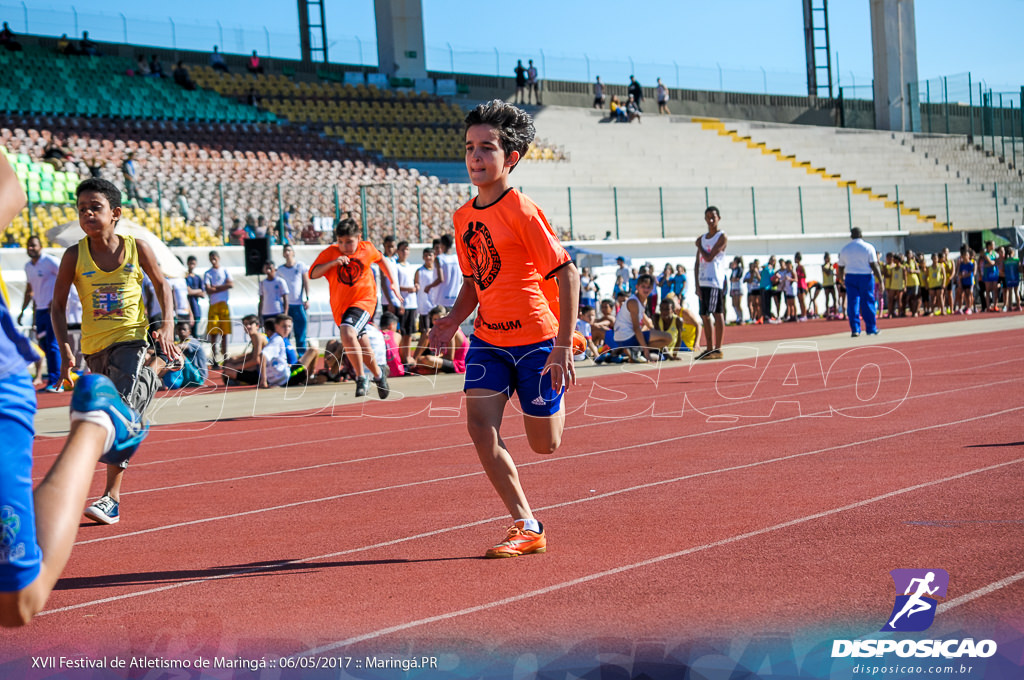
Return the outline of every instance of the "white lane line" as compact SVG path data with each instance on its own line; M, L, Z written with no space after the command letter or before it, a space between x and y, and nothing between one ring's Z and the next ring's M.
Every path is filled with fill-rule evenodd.
M406 537L317 556L293 560L282 561L278 563L240 570L202 579L194 580L81 603L43 612L41 615L60 612L162 592L169 590L208 582L295 564L300 564L323 560L395 545L434 536L437 532L431 531ZM634 491L647 489L697 477L715 474L716 471L707 471L683 476L669 480L663 480L603 494L597 497L590 496L573 501L560 503L538 508L538 512L596 500ZM926 486L964 477L980 472L996 469L1008 465L1023 461L1023 458L956 475L945 479L913 486L902 490L876 497L875 500L881 499ZM457 531L486 524L505 518L500 516L475 521L452 527L448 530ZM935 429L1004 414L1001 412L997 414L988 414L952 423L945 423L921 429ZM771 460L736 467L736 469L765 465L775 461ZM820 452L858 445L858 442L819 450ZM778 460L785 460L804 455L812 455L812 451L785 457ZM882 438L895 437L916 432L912 431L890 435ZM777 527L787 526L793 523L799 523L799 520L795 520ZM860 507L857 503L843 508ZM858 503L865 504L874 501L870 500ZM200 520L188 524L197 523L209 520ZM822 514L818 513L809 517L813 518ZM722 543L708 544L713 547ZM1011 410L1022 410L1024 406L1020 408ZM762 533L767 530L757 530ZM243 514L251 514L258 511ZM758 534L754 532L750 536Z
M179 458L140 462L134 464L133 468L163 464L170 464L188 461L273 449L293 445L303 445L332 442L371 436L377 436L381 433L373 432L366 433L355 433L342 436L321 439L307 440L300 442L286 443L270 446L244 449ZM716 384L680 392L670 392L658 396L659 399L681 395L709 392L718 393ZM216 437L229 437L235 434L244 434L254 432L266 432L294 428L294 423L285 426L266 428L258 428L241 433L231 433L212 435ZM212 436L208 434L203 436L167 440L156 443L162 447L173 443L196 440L209 441ZM434 425L427 425L399 430L393 430L390 432L407 432L439 427L451 427L451 422ZM663 375L670 379L669 374L663 374L660 367L658 371L636 371L637 376L653 373L660 379ZM916 360L918 363L935 359L947 359L949 355L935 355ZM802 395L833 391L833 387L796 393ZM35 460L43 460L47 458L55 458L60 452L51 454L42 454L35 456ZM592 423L572 427L586 427L598 424L616 422L616 420L602 419L600 423ZM770 396L753 400L745 400L743 404L747 405L770 399ZM1017 363L1016 359L1002 361L987 364L993 366L1005 363ZM707 408L712 409L720 408L733 404L719 404ZM43 475L33 478L34 484L42 480ZM610 375L629 375L629 370ZM522 437L526 435L509 435L506 439ZM688 370L693 370L694 366L691 362ZM102 466L97 468L98 472L105 470ZM882 382L891 382L898 379L890 379ZM767 357L769 360L775 355L771 355ZM676 368L675 365L665 369ZM788 358L793 355L782 355ZM299 417L293 415L283 417ZM876 346L886 348L888 346ZM455 393L443 393L442 395Z
M125 492L123 496L203 486L220 483L242 481L317 469L412 455L416 454L470 446L469 441L460 444L398 452L332 462L315 465L214 480L206 480L162 487ZM567 460L599 454L626 450L633 448L726 432L769 424L765 422L758 422L689 434L660 442L652 442L568 456L562 456L520 463L519 467L550 463L560 460ZM259 509L238 515L211 518L198 521L211 521L217 519L223 519L310 503L334 500L358 493L364 493L389 490L409 486L408 483L396 486L386 487L351 494L333 495L328 497L297 502L290 505ZM184 524L176 523L137 532L121 534L78 542L76 545L117 539L162 529L184 526ZM615 423L633 419L628 417L595 423L590 423L566 427L567 430L584 428ZM1003 381L960 387L955 392L981 388L1003 383L1018 382L1016 378ZM419 483L426 484L455 479L483 473L479 471L468 475L423 480ZM902 401L950 394L950 390L941 392L924 394L893 401ZM770 422L782 423L809 416L802 415ZM504 437L508 440L525 437L525 433Z
M1024 462L1024 457L1014 460L907 487L840 507L820 512L698 546L599 572L510 597L430 617L420 619L370 632L308 650L301 654L318 654L430 624L442 622L548 594L600 579L651 566L666 561L723 546L827 517L926 488Z
M948 601L942 603L937 606L937 613L941 613L948 610L967 603L1001 589L1023 579L1024 579L1024 570L1013 575L987 585Z

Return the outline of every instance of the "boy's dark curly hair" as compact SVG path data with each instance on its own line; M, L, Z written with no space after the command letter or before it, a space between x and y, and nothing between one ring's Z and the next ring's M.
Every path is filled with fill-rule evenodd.
M81 182L76 189L76 198L80 197L83 192L95 192L104 195L107 199L111 209L121 208L121 192L115 185L106 180L98 178L90 178Z
M534 140L536 132L532 117L524 111L511 104L496 99L479 105L468 114L465 119L465 126L466 130L473 126L482 124L493 126L498 132L505 155L509 155L514 151L519 152L520 158L525 155L530 145Z

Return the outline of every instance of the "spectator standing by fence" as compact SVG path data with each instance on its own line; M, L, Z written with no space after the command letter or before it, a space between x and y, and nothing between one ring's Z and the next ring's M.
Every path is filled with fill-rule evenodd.
M642 113L642 108L643 94L642 87L632 74L630 77L630 83L627 89L628 95L632 96L636 106L639 112Z
M210 56L209 61L210 67L223 73L228 73L230 72L224 59L222 54L220 53L217 45L214 45L213 50Z
M592 108L597 109L602 109L605 101L604 89L604 85L601 81L600 76L597 76L593 89L594 99Z
M667 87L662 82L659 77L657 80L657 99L659 115L667 115L672 114L668 107L669 97L669 92Z
M528 94L532 102L537 105L541 105L540 87L538 71L532 60L528 60L527 78Z
M517 60L517 65L514 70L515 76L515 97L516 103L525 104L525 90L527 82L527 70L523 65L521 60Z

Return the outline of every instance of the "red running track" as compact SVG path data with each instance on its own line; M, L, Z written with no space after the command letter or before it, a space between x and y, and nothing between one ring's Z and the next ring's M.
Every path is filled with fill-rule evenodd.
M479 556L503 535L508 519L479 467L460 416L352 418L355 406L327 415L239 420L215 424L199 434L156 428L126 478L122 523L112 527L83 524L71 562L43 614L28 629L5 634L0 666L48 650L151 655L344 653L353 649L410 649L449 644L494 649L577 644L607 635L635 640L846 629L862 634L879 630L894 600L890 569L940 567L952 575L944 627L995 626L1023 630L1024 441L1020 433L1024 396L1018 369L1024 350L1011 332L857 350L666 367L657 372L622 372L582 382L566 399L569 413L563 447L552 457L527 452L520 419L509 409L504 432L536 513L549 529L549 553L500 562ZM425 405L425 399L375 405L381 415L400 416ZM461 394L432 397L433 405L459 406ZM51 461L58 444L40 442L41 462Z

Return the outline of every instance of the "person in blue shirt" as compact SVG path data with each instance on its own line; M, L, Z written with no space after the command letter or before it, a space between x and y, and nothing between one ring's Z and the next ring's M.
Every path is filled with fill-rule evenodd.
M70 556L80 521L80 515L98 462L116 464L129 459L149 431L139 415L124 403L108 377L91 373L78 380L71 401L71 428L62 450L38 488L32 490L32 453L36 399L27 366L39 359L28 340L18 332L6 298L0 294L0 439L3 443L3 453L0 457L0 627L25 626L45 605ZM7 159L0 154L0 232L4 231L27 202L27 197ZM69 345L62 350L71 356Z

